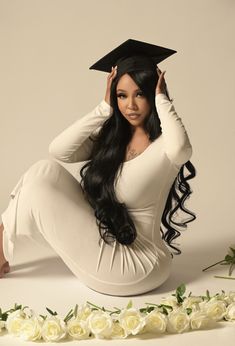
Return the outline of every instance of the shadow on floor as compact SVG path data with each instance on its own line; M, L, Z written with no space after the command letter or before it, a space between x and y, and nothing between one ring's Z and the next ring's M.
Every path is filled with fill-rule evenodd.
M171 274L165 283L151 292L145 293L141 296L146 296L156 294L165 294L170 291L175 290L181 283L185 283L186 286L196 281L205 274L202 269L224 258L230 244L229 240L223 239L224 240L218 239L216 244L214 239L209 248L207 243L203 242L200 247L196 244L192 249L192 244L187 248L181 247L182 255L174 255ZM48 277L52 278L59 277L63 277L72 278L74 275L59 256L49 256L44 258L19 261L15 264L11 265L11 271L7 275L8 278L17 278ZM212 268L207 272L215 273L219 266ZM30 257L32 258L32 253Z
M175 255L173 259L172 271L170 277L160 286L154 290L150 292L142 295L148 296L150 294L165 294L170 291L175 290L181 283L185 283L186 286L196 281L200 278L207 273L211 273L212 276L218 273L218 268L223 268L219 265L214 267L203 273L202 270L212 264L224 259L225 256L231 244L231 239L217 239L216 243L212 238L211 243L209 248L208 242L203 242L200 247L196 243L194 248L190 243L190 248L181 249L182 252L181 255ZM228 269L228 266L223 266L224 273L226 273Z
M13 278L19 278L48 277L52 278L59 277L70 277L74 276L70 270L65 264L59 257L47 257L42 259L32 260L13 265L10 265L11 269L7 276L8 279Z

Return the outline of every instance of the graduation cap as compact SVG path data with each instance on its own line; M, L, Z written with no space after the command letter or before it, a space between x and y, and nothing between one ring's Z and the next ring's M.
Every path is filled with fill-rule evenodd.
M145 42L132 39L129 39L111 51L88 68L92 69L111 73L112 66L117 66L117 73L120 75L127 72L135 70L156 70L156 65L176 52L176 51L171 49L159 46Z

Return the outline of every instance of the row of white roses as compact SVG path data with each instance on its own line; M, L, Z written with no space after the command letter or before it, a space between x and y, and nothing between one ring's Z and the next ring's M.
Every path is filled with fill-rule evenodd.
M235 292L217 294L212 297L209 296L207 290L207 296L194 296L182 297L182 289L180 293L162 299L160 305L148 303L147 308L139 309L133 308L131 300L126 308L122 309L115 308L117 313L110 313L103 308L94 308L94 305L88 302L79 307L77 306L69 316L69 318L63 320L51 312L51 316L38 316L28 307L17 309L8 314L6 321L1 320L0 315L0 332L5 330L12 335L27 340L35 341L41 339L47 342L53 342L67 338L80 340L92 337L114 339L126 338L130 335L134 335L146 333L182 333L194 329L200 329L213 327L214 322L223 320L235 322Z

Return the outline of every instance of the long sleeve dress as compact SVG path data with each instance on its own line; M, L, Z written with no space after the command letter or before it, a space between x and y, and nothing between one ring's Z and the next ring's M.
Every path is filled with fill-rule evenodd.
M18 235L24 234L38 241L46 240L54 249L70 269L85 285L98 292L111 295L126 296L139 294L150 291L158 287L167 280L171 271L172 258L171 253L161 237L160 228L161 218L170 189L182 165L189 160L192 154L192 147L184 125L181 118L177 114L173 104L165 94L160 93L155 96L155 103L160 120L160 124L162 133L139 155L133 159L124 162L122 172L117 178L115 185L116 196L120 202L124 202L134 222L137 232L137 239L130 245L122 245L116 241L111 245L101 240L93 210L84 197L80 184L77 179L53 158L66 163L72 163L86 161L90 155L93 143L89 137L101 127L105 120L112 116L112 107L103 100L89 113L76 121L53 139L49 146L49 152L52 158L38 161L23 174L11 193L11 199L7 209L2 214L2 220L4 225L3 240L5 258L12 259L15 241Z

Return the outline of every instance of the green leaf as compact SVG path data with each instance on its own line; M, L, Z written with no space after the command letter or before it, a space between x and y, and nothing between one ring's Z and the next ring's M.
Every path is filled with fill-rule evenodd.
M88 301L87 300L87 304L92 305L94 308L93 307L92 311L95 310L100 310L98 309L102 310L101 307L98 306Z
M15 303L14 310L12 311L20 310L22 307L22 305L17 305L19 304Z
M78 304L76 304L74 310L74 316L77 317L78 308Z
M46 307L46 309L51 315L56 316L57 314L56 310L54 313L51 309L50 309Z
M183 282L181 285L177 287L176 291L176 295L177 301L180 305L182 303L184 299L183 296L185 292L186 288L185 289L185 285Z
M163 304L159 305L160 309L162 307L173 310L173 307L169 305Z
M73 317L73 314L72 314L68 316L64 319L65 324L66 323Z
M140 308L139 310L141 313L145 313L146 312L148 308Z
M189 316L192 312L192 308L186 308L186 311Z
M168 315L168 312L166 308L164 307L162 307L163 313L166 315Z
M145 308L140 308L139 311L143 313L149 313L155 309L155 307L153 306L149 306Z
M116 310L110 313L110 315L115 314L120 314L121 312L122 311L118 308L113 307L116 309Z
M72 318L73 316L73 309L71 309L65 317L64 320L64 322L66 322Z
M180 305L184 300L181 296L177 296L177 300Z
M145 302L145 304L147 304L151 306L156 306L157 307L161 305L157 304Z
M228 277L224 276L219 276L218 275L214 276L216 278L229 279L235 280L235 277L227 276Z
M181 284L181 285L177 287L176 292L176 294L180 295L178 296L183 296L186 290L186 287L184 283Z
M121 312L121 309L117 307L112 307L115 309L120 312Z
M234 263L231 263L229 269L229 276L231 276L232 275Z
M24 306L22 310L27 309L25 308L29 308L29 306Z
M132 308L133 305L132 300L129 300L128 305L127 303L126 309L128 309Z
M229 255L226 255L225 258L226 261L229 262L233 259L233 257Z
M151 307L147 307L147 312L149 313L155 309L155 307L153 306L149 306Z
M235 257L235 249L231 247L228 248L232 251L232 252Z
M5 313L2 313L1 318L1 320L6 321L8 317L8 315L5 311Z
M41 315L40 313L39 317L40 316L44 319L42 320L46 320L47 316Z

